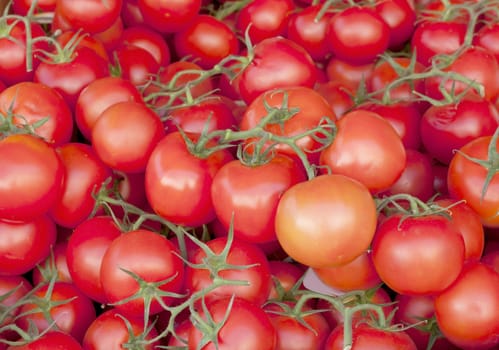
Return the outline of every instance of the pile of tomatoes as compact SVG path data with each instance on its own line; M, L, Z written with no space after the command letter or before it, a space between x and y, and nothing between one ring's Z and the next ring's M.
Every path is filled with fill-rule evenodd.
M11 0L0 17L0 350L106 350L123 349L394 350L495 349L499 344L499 0L167 0Z

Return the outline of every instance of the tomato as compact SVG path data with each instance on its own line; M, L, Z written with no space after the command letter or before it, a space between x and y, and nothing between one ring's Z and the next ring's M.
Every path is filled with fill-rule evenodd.
M73 284L64 282L54 282L56 283L43 285L34 292L34 300L23 305L20 310L21 316L16 320L16 324L22 329L26 331L32 327L41 332L53 326L53 321L60 330L73 336L76 340L81 341L87 328L96 317L96 312L90 299L77 289Z
M77 30L66 30L56 37L57 43L63 47L67 45L71 45L74 40L78 37L78 42L76 43L76 47L86 47L93 50L97 54L106 61L109 61L109 56L103 43L98 39L94 36L85 35L81 35Z
M265 126L265 130L280 136L293 136L301 134L320 125L325 117L334 122L336 118L333 111L325 99L317 92L311 88L296 86L297 87L278 88L267 91L256 98L249 104L243 115L240 125L240 130L248 130L258 125L269 113L269 106L275 109L280 109L285 114L293 116L283 122L276 118ZM311 135L307 135L296 141L296 145L303 151L306 151L310 161L317 162L319 155L318 149L324 146L316 140ZM283 144L277 144L274 149L284 154L296 158L296 153L289 145ZM254 140L248 139L243 142L249 143Z
M459 199L464 199L469 206L478 213L484 226L491 227L499 227L499 197L497 193L499 190L499 178L493 171L489 184L484 188L488 169L481 165L468 160L464 155L482 160L488 160L488 148L492 141L492 136L483 136L477 138L463 146L454 156L449 164L447 181L449 194L454 198ZM492 145L494 153L499 144L497 141L496 145Z
M228 56L237 54L239 50L239 44L238 39L235 34L227 24L220 20L212 16L202 14L197 16L191 21L187 27L175 33L173 41L176 53L180 57L187 57L192 60L203 68L208 69L219 63L224 58Z
M142 103L131 101L125 101L114 104L102 112L93 126L91 134L92 145L100 159L108 166L116 170L133 173L144 171L149 158L155 146L164 135L164 131L162 123L158 116L150 109Z
M121 45L133 45L142 48L149 52L160 66L167 66L171 60L171 56L170 49L166 41L161 34L144 25L139 25L137 26L127 27L123 32L120 38Z
M242 281L246 281L247 285L223 285L205 294L204 299L206 302L234 295L238 298L244 299L256 305L261 305L267 300L272 284L269 265L266 257L261 250L261 249L254 245L234 238L226 254L224 254L224 249L228 243L228 237L220 237L211 240L205 244L216 256L210 256L201 248L196 249L190 261L192 264L206 264L206 268L202 266L194 268L189 266L186 270L185 281L185 287L188 292L192 294L207 288L213 284L215 278L221 278L225 280ZM220 267L224 263L228 263L227 268L222 269L214 276L212 271ZM245 268L239 268L236 266L245 266Z
M181 134L177 131L167 135L156 145L148 161L145 171L145 190L148 201L154 211L159 215L177 224L194 227L209 223L215 218L215 212L211 195L211 188L216 172L226 163L234 158L228 150L219 150L204 158L197 157L190 152ZM192 139L195 141L197 137L191 135Z
M223 324L214 339L210 339L204 346L202 340L204 339L202 331L196 327L191 327L189 332L188 347L189 350L201 349L204 350L239 350L248 349L271 350L275 349L277 340L276 332L266 313L260 306L239 298L224 298L208 304L206 310L199 311L199 315L205 322L209 316L217 325L223 321ZM217 342L218 346L213 342ZM210 316L206 315L208 312Z
M415 350L417 349L414 343L406 332L399 330L386 330L375 328L366 323L359 323L354 326L352 334L352 345L351 350ZM343 330L343 325L340 325L333 330L327 339L324 350L339 350L344 349Z
M273 281L273 284L270 291L268 299L270 300L274 299L281 300L278 298L283 297L280 293L285 293L290 292L295 285L302 277L305 272L303 266L295 263L279 260L269 260L269 266Z
M12 276L0 276L0 329L13 323L20 310L19 302L27 296L27 295L33 288L30 282L24 277L20 275L16 275ZM0 339L15 340L18 338L18 334L12 330L4 330L0 332ZM5 349L1 346L0 344L0 349Z
M490 52L493 53L499 63L499 47L498 43L499 35L499 23L494 23L492 22L485 25L477 31L473 39L473 43L478 46L482 47L486 49Z
M277 344L274 350L289 350L312 349L322 349L325 342L330 332L330 328L324 316L320 312L307 314L305 313L313 309L305 307L300 311L304 313L301 319L296 318L292 315L286 315L284 307L275 304L267 304L264 308L268 315L270 320L277 332ZM287 304L291 307L294 305Z
M317 92L323 96L332 108L335 116L339 119L350 110L354 107L353 94L350 89L340 82L334 81L328 81L324 83L318 83L314 88Z
M237 13L236 26L237 31L242 35L248 31L249 36L253 44L258 43L265 39L273 37L282 36L286 33L286 25L288 16L294 10L294 5L292 0L254 0L249 2Z
M13 345L7 348L9 350L52 350L58 348L62 348L65 350L82 350L82 347L78 341L72 336L66 333L59 331L50 331L45 333L44 333L35 339L24 345Z
M305 265L318 268L332 266L338 266L352 261L363 253L369 246L374 235L377 218L374 202L367 188L360 183L348 177L341 175L321 175L311 180L296 184L286 191L282 196L277 209L275 224L277 237L283 249L295 260Z
M457 104L448 104L440 106L431 106L423 115L421 122L421 138L424 146L429 154L444 164L448 164L454 155L454 151L462 147L469 142L479 137L492 135L498 126L499 118L499 114L494 105L490 102L480 98L469 97L460 100Z
M95 123L105 109L119 102L130 101L141 102L142 98L140 93L136 87L129 81L125 79L117 77L103 77L92 82L82 90L77 99L74 111L75 121L79 130L86 139L90 141L91 131Z
M292 86L302 86L312 88L317 80L317 71L314 62L306 50L302 47L288 39L280 37L274 37L263 40L253 47L253 56L248 66L242 71L238 80L238 90L246 104L250 103L264 92L272 89L281 88Z
M56 0L56 9L69 25L76 30L80 29L90 33L100 32L108 28L119 17L121 10L122 0L107 0L103 2L99 0Z
M121 235L121 231L116 225L111 217L103 216L97 216L80 223L74 230L68 241L67 252L67 267L74 284L86 295L93 300L104 304L107 300L105 296L100 277L100 269L103 256L113 240Z
M184 268L178 252L174 245L163 236L157 233L143 229L128 232L114 239L103 256L100 271L101 283L106 297L109 303L119 303L114 306L122 313L136 317L143 317L145 310L145 297L152 297L152 292L164 303L168 304L173 301L172 297L158 295L161 291L176 293L180 292L184 281ZM163 281L156 291L148 290L148 294L141 293L139 283L124 271L129 271L137 275L144 281L149 283ZM149 306L149 314L153 315L162 311L162 306L154 297ZM117 302L137 294L135 298L122 303Z
M343 10L334 15L328 23L326 40L329 45L331 51L334 56L353 64L366 64L372 62L388 48L390 37L390 28L380 15L373 9L368 7L355 6Z
M226 230L232 225L234 236L241 239L255 243L263 243L277 240L274 225L276 211L279 200L284 192L293 185L306 179L305 174L293 159L282 155L277 155L265 164L255 165L245 164L238 160L230 162L221 167L214 177L211 189L211 194L216 215Z
M0 93L0 113L6 116L10 114L14 116L14 123L18 124L20 127L24 125L33 127L35 133L49 143L55 146L59 146L67 142L71 139L73 132L73 121L72 112L66 102L57 91L40 83L26 82L11 85ZM43 124L39 126L36 124L43 121Z
M343 116L337 123L337 133L332 143L320 153L320 164L329 167L332 173L348 176L362 183L371 191L375 192L386 189L393 185L404 169L406 164L406 155L404 146L400 137L388 121L384 119L377 113L361 109L356 109ZM327 168L323 168L323 173L328 172ZM371 130L367 135L366 130Z
M199 13L201 6L201 0L180 0L168 1L146 0L137 0L138 7L144 19L144 23L145 23L161 33L173 33L178 31L190 23L189 22Z
M24 16L27 14L34 1L35 0L12 0L12 11L17 14ZM41 13L46 12L50 12L54 10L56 5L56 0L38 0L36 3L35 13L39 12Z
M417 18L416 12L410 0L376 0L375 10L387 24L390 28L389 43L388 48L392 50L400 50L406 42L410 40L414 30Z
M367 290L381 284L381 280L376 271L372 259L372 255L370 251L366 251L350 262L340 266L320 268L315 268L314 271L321 281L330 287L337 290L346 292L356 290Z
M465 349L495 349L499 343L499 274L490 267L484 264L476 262L469 262L463 269L456 281L448 288L437 296L435 300L435 311L438 324L445 337L460 348Z
M114 23L109 27L105 30L101 32L95 33L91 37L101 42L105 48L109 55L120 45L121 38L123 34L124 28L122 17L118 17Z
M332 16L332 13L327 12L318 20L315 19L322 7L321 5L314 5L303 9L288 16L286 37L300 45L306 49L314 60L321 61L325 60L328 56L330 52L326 40L327 24Z
M42 262L35 267L32 271L32 281L34 285L39 285L45 283L49 283L50 279L56 274L57 281L72 283L73 282L70 274L68 270L66 255L67 249L67 241L58 241L51 247L51 251L48 257Z
M139 337L143 334L145 328L143 319L122 314L118 309L109 309L101 314L90 324L85 333L82 343L84 350L119 350L124 349L126 345L137 345ZM144 343L140 343L141 349L148 350L157 349L158 341L150 341L158 334L154 328L145 336Z
M446 217L439 215L432 215L416 217L404 217L400 214L395 214L382 221L378 227L372 243L372 254L374 265L382 281L395 291L401 294L416 295L428 295L441 292L451 284L458 276L464 263L465 248L463 238L457 229Z
M157 62L155 57L147 50L141 47L129 44L130 45L121 45L114 51L115 63L117 67L120 77L130 81L133 85L138 86L146 85L147 83L151 81L158 72L160 68L160 64Z
M45 142L34 136L19 134L6 137L0 141L0 156L2 163L0 170L0 183L4 184L0 189L0 218L11 220L32 220L41 215L47 213L57 200L60 193L64 175L64 168L60 159L54 149Z
M101 161L91 146L83 143L68 143L56 149L61 159L65 169L65 176L61 194L56 202L50 210L50 215L58 225L65 227L73 228L86 219L92 212L95 205L94 192L100 189L105 180L112 176L111 169Z
M331 81L338 82L344 85L352 91L357 91L362 80L363 82L367 81L373 73L374 65L374 61L366 64L353 64L344 60L340 59L336 57L332 57L328 62L325 69L327 77Z

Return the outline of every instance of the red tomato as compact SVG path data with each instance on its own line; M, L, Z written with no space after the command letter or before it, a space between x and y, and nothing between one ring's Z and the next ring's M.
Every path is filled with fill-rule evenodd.
M161 34L144 25L135 26L125 28L120 38L121 45L133 45L142 48L149 52L160 66L166 66L170 63L171 57L169 46Z
M2 310L2 317L0 320L0 329L13 323L20 310L20 301L26 298L26 296L33 288L30 282L24 277L20 275L8 276L4 276L0 275L0 310ZM1 339L8 339L13 338L14 341L19 336L15 331L5 330L0 332Z
M258 43L265 39L273 37L282 36L286 33L286 25L288 16L294 10L294 5L292 0L254 0L249 2L237 13L236 28L239 33L243 35L247 31L253 44Z
M67 251L66 255L67 267L73 282L83 293L93 300L104 304L107 300L102 285L100 275L100 270L103 256L113 240L121 235L121 231L116 225L111 217L103 216L98 216L87 220L78 225L74 230L68 241Z
M132 101L139 102L143 101L141 95L137 88L130 81L117 77L104 77L91 82L88 86L83 89L79 95L74 109L75 115L75 121L79 130L86 139L90 141L91 135L91 131L95 123L105 109L119 102Z
M138 0L138 7L144 19L144 23L156 30L162 33L173 33L178 31L189 24L189 22L199 13L201 6L201 0L162 1L152 0Z
M490 52L493 53L499 63L499 44L498 46L499 38L499 23L492 22L485 25L478 30L475 34L473 39L473 43L478 46L482 47L486 49Z
M406 154L404 146L400 137L388 121L384 119L377 113L361 109L357 109L344 115L337 123L337 133L333 142L320 153L320 164L329 167L332 173L345 175L362 183L371 191L375 192L386 189L393 185L405 168L406 162ZM323 173L328 172L324 168Z
M414 343L406 332L399 330L386 330L375 328L366 323L359 323L354 326L352 334L352 343L351 350L415 350L417 349ZM340 325L333 330L327 339L324 350L340 350L344 349L343 329L343 325Z
M12 11L17 14L24 16L27 14L34 1L35 0L12 0ZM54 10L56 5L56 0L37 0L36 4L35 13L39 12L41 13L46 12L50 12Z
M66 255L67 249L67 241L59 241L51 247L51 251L48 257L42 262L35 267L32 271L32 281L35 286L45 283L49 283L50 280L56 273L57 277L57 281L72 283L73 282L70 274L68 270Z
M100 159L108 166L119 171L135 173L144 171L149 158L155 146L164 135L164 131L162 123L157 114L142 103L130 101L116 103L102 112L93 126L91 134L92 145Z
M280 37L273 37L264 40L255 45L253 49L254 54L249 65L245 67L238 79L238 89L243 100L248 104L258 97L261 93L274 89L295 86L313 87L317 80L317 71L314 62L306 50L302 47L288 39Z
M334 15L329 21L327 31L327 41L331 51L334 56L353 64L365 64L373 62L381 54L388 48L390 37L390 28L380 15L372 8L366 7L354 6L341 11Z
M21 307L20 312L21 316L16 320L16 324L22 329L26 331L32 327L41 332L53 326L53 321L59 330L69 334L79 341L83 339L84 334L88 327L96 317L96 312L90 299L87 297L72 284L64 282L56 282L52 284L45 284L35 291L33 295L34 299Z
M34 128L34 132L41 137L47 142L55 146L59 146L69 141L73 134L73 121L72 112L68 105L57 91L43 84L30 82L22 82L11 86L0 92L0 113L7 117L10 114L14 116L14 123L20 126L26 125ZM37 126L35 125L43 120L43 125Z
M66 333L59 331L51 331L44 333L35 339L31 341L24 345L13 345L7 348L7 350L51 350L59 348L63 348L65 350L82 350L82 347L78 341L72 336Z
M32 220L48 211L58 199L63 181L64 173L64 168L60 159L54 149L42 140L34 136L18 134L9 136L0 140L0 156L2 163L0 170L0 183L6 184L0 187L0 218L11 220Z
M222 21L212 16L203 14L197 16L191 21L187 27L175 33L173 41L176 52L179 57L185 57L190 60L192 60L203 68L209 69L220 62L224 58L228 56L237 54L239 50L239 44L238 39L230 27Z
M411 1L411 0L376 0L375 10L388 25L390 29L389 42L388 48L392 50L400 50L406 42L410 40L414 30L417 18L417 14Z
M275 299L279 300L284 296L279 293L285 293L290 292L295 285L302 277L305 272L304 268L300 265L295 263L279 260L269 260L270 271L272 276L273 282L269 295L268 299L270 300Z
M208 304L206 310L199 311L199 315L205 322L209 316L217 325L224 321L215 339L213 339L218 343L218 347L212 340L202 346L204 338L201 330L192 326L189 332L188 349L191 350L199 349L206 350L240 350L247 349L270 350L276 349L276 332L266 313L260 306L239 298L224 298ZM207 312L210 316L206 315Z
M136 298L114 306L121 312L134 317L143 317L145 309L145 297L153 297L149 288L146 296L140 289L139 283L124 271L129 271L137 275L145 282L157 282L169 280L159 285L156 294L162 291L177 293L182 289L184 277L184 268L178 252L174 245L163 236L151 231L142 229L128 232L114 239L103 256L100 271L101 282L106 297L109 303L116 303L137 293ZM150 315L156 314L163 310L162 306L156 299L152 298L149 310ZM174 300L170 297L157 295L164 303L169 304Z
M65 176L60 196L49 212L51 216L57 224L64 227L73 228L88 218L95 206L94 192L99 189L105 181L113 175L110 168L101 161L91 146L81 143L68 143L56 149L64 166L65 172Z
M277 237L283 249L295 260L305 265L318 268L345 264L352 261L363 253L369 246L374 235L377 220L375 205L370 193L364 185L352 179L342 175L321 175L309 181L298 183L286 191L282 196L277 209L275 226Z
M288 188L297 183L306 180L306 175L293 159L282 155L277 155L265 164L254 166L235 160L222 166L215 176L211 188L211 194L215 211L218 219L227 231L232 224L234 236L241 239L255 243L264 243L277 240L274 225L276 210L281 196Z
M86 35L82 35L76 30L66 30L56 37L56 41L63 47L67 45L71 45L71 42L77 38L78 42L76 43L76 47L86 47L91 49L106 61L109 61L109 56L103 43L98 39L93 36Z
M107 0L103 2L99 0L56 0L56 9L69 25L73 28L77 30L81 28L83 31L91 33L100 32L106 29L113 24L120 14L122 5L122 0Z
M395 214L382 221L378 227L372 243L372 256L375 267L382 281L395 291L401 294L416 295L429 295L441 292L451 284L458 276L464 263L465 248L463 239L460 233L446 217L438 215L434 215L415 217L404 217L400 214Z
M313 88L324 97L331 107L338 120L351 109L354 107L353 94L351 90L345 85L340 82L336 81L328 81L324 83L319 83Z
M101 314L89 325L82 342L84 350L120 350L125 348L125 344L139 347L144 350L150 350L157 349L158 341L150 342L158 334L154 328L145 336L145 340L140 338L144 331L144 323L143 319L129 316L122 314L116 309L109 309ZM138 341L141 341L139 346Z
M467 159L464 155L482 160L494 161L488 157L488 150L489 146L492 142L492 136L482 136L468 143L459 150L454 156L449 164L447 181L449 194L456 199L464 199L469 206L478 213L484 226L491 227L499 227L499 217L497 214L499 211L499 177L495 173L495 168L491 169L492 176L487 186L485 183L488 170L484 165L478 164ZM496 152L499 142L496 142L496 145L492 145L494 152ZM496 157L496 153L492 153L492 157Z
M169 134L162 139L153 150L145 170L145 189L149 204L157 214L174 223L192 227L196 227L211 222L215 217L214 205L210 190L216 173L223 165L233 159L229 151L224 149L213 153L204 158L197 157L190 152L181 134L177 131ZM195 142L196 136L191 136Z
M373 73L374 66L374 62L363 64L353 64L344 60L342 60L336 57L332 57L328 62L326 66L326 72L327 78L331 81L339 82L344 85L352 91L357 91L362 80L363 82L367 81Z
M256 305L262 305L267 299L270 292L272 282L270 272L270 268L266 257L263 253L260 248L250 243L245 242L235 238L225 254L224 250L228 244L228 237L214 238L205 244L215 255L208 254L201 248L196 249L190 261L192 264L205 264L206 268L200 267L187 267L185 278L185 288L192 294L200 291L209 287L213 284L215 279L221 278L225 280L242 281L247 281L246 285L223 285L205 294L204 299L207 302L217 299L233 296L246 300ZM224 263L228 264L227 268L223 268L215 275L211 272L219 268ZM236 266L247 266L244 268L239 268Z
M133 45L120 45L114 52L114 56L116 59L117 70L119 71L119 76L130 81L133 85L138 86L145 85L152 80L159 70L160 66L153 55L148 51L141 47Z
M470 262L463 269L456 281L448 288L437 296L435 300L435 311L438 324L444 336L461 349L495 349L499 343L499 274L490 267L479 262Z

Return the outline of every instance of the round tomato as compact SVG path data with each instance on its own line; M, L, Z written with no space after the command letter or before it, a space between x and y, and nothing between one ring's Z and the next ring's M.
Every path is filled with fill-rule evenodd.
M56 7L60 14L71 27L77 30L80 28L86 32L93 33L103 31L113 24L120 14L123 0L107 0L103 2L99 0L56 0Z
M51 350L59 348L63 348L65 350L81 350L83 349L79 342L72 336L64 332L54 330L45 333L23 345L13 345L7 348L7 350Z
M197 15L200 10L202 0L161 1L153 0L138 0L137 2L140 13L143 17L146 24L156 30L162 33L173 33L178 31L187 25Z
M342 175L322 175L310 180L296 184L284 192L278 205L275 223L277 237L283 249L295 260L305 265L317 268L342 265L352 261L366 251L371 243L376 227L377 216L374 200L366 187L357 181Z
M120 43L126 45L133 45L144 49L152 55L160 66L166 66L170 63L171 57L170 49L166 41L161 34L144 25L138 25L135 26L125 28L120 38Z

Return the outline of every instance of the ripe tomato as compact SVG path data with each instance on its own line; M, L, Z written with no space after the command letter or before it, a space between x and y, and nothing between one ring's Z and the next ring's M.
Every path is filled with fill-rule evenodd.
M69 141L73 134L73 121L72 112L66 102L57 91L43 84L30 82L22 82L10 86L0 93L0 113L7 117L11 113L14 117L14 122L20 126L25 125L29 125L33 126L35 133L49 143L55 146L59 146ZM35 126L35 124L44 120L43 124L39 126Z
M279 294L283 292L285 293L290 292L293 287L295 286L305 273L305 270L302 265L293 262L289 262L281 260L269 260L270 271L272 276L273 282L269 295L268 299L270 300L275 299L280 300L279 298L283 296Z
M390 29L389 42L388 48L392 50L400 50L407 41L410 40L414 30L417 18L417 14L411 0L377 0L375 7L376 11L388 25Z
M130 44L122 44L114 51L115 63L119 72L119 76L130 81L133 85L138 86L145 85L151 81L158 72L160 68L160 65L152 54L144 48Z
M331 81L339 82L344 85L352 91L357 91L362 80L363 82L367 81L373 73L374 65L374 61L366 64L353 64L344 60L340 59L336 57L332 57L328 62L325 69L327 77Z
M143 103L131 101L127 101L114 104L102 112L92 129L91 135L92 145L100 159L107 165L112 168L119 171L135 173L144 171L149 158L155 146L164 135L164 131L162 123L157 114L156 114Z
M484 264L476 262L469 262L463 269L456 281L448 288L437 296L435 300L435 311L438 324L444 336L460 348L467 349L495 349L499 343L499 274L490 267Z
M208 304L206 309L199 312L199 315L205 322L209 316L216 324L220 324L224 320L223 325L218 332L216 339L218 346L213 341L209 341L203 347L203 332L196 327L191 327L189 331L188 348L190 350L202 349L203 350L240 350L247 349L274 350L276 347L276 332L266 313L260 306L239 298L223 298Z
M201 0L162 1L152 0L137 0L139 10L144 19L144 23L161 33L173 33L178 31L187 25L199 13L201 6Z
M128 27L124 29L119 41L123 45L133 45L142 48L149 52L160 66L166 66L170 63L171 57L170 49L166 41L161 34L144 25L138 25L136 26Z
M375 205L370 193L366 187L357 181L342 175L321 175L309 181L301 182L288 189L282 196L277 209L275 225L277 237L283 249L295 260L305 265L318 268L332 266L338 266L350 262L362 254L369 247L375 231L377 218Z
M32 279L33 285L37 286L45 283L49 283L54 274L56 274L57 281L72 283L73 282L70 274L68 270L66 255L67 249L67 241L63 240L60 240L51 247L51 251L49 255L46 259L35 267L32 272Z
M416 295L428 295L441 292L451 284L458 276L463 265L465 249L463 239L459 232L446 217L438 215L432 215L416 217L405 217L401 214L395 214L382 221L378 227L372 243L372 256L375 267L382 281L395 291L401 294Z
M24 345L13 345L7 348L7 350L51 350L59 348L63 348L65 350L82 350L82 347L78 341L72 336L64 332L58 331L51 331L44 333L35 339L29 342Z
M499 227L499 186L499 176L493 172L489 183L486 189L484 188L488 170L483 166L466 159L464 155L482 160L488 160L488 148L492 141L492 136L482 136L468 143L459 150L454 156L449 164L447 181L449 194L454 198L459 199L464 199L469 206L478 213L484 226L491 227ZM499 142L496 142L495 151L496 152ZM498 153L494 153L495 158Z
M228 243L227 237L220 237L211 240L205 244L218 256L210 257L200 246L194 251L190 262L196 264L206 264L206 268L198 267L194 268L189 266L186 270L185 281L185 287L188 292L192 294L207 288L213 284L215 278L221 278L225 280L242 281L246 281L247 285L227 285L221 286L209 292L204 296L204 300L208 302L212 300L233 296L246 300L256 305L262 305L267 299L270 292L272 283L269 264L261 249L254 245L234 238L226 255L222 255ZM230 266L222 270L216 275L212 274L213 269L219 268L222 263L226 263ZM235 266L249 266L251 267L239 268Z
M160 291L176 293L181 291L184 280L184 270L183 263L175 246L162 235L148 230L140 229L128 232L114 239L103 256L100 271L101 283L106 297L109 303L117 303L139 292L134 299L114 305L120 312L135 317L144 317L145 306L144 302L146 295L140 293L139 283L123 270L129 271L137 275L145 282L157 282L169 280L158 287ZM153 297L149 310L150 315L157 314L163 309L160 303ZM158 296L167 305L173 301L172 297ZM149 290L147 297L152 297Z
M235 160L222 166L215 176L211 188L211 194L215 211L218 219L227 231L232 224L234 236L241 239L255 243L264 243L276 240L274 224L277 205L283 193L291 186L306 179L305 173L292 158L282 155L277 155L265 164L254 166Z
M53 148L45 142L34 136L19 134L6 137L0 140L0 156L2 163L0 170L0 192L0 218L11 220L32 220L48 211L58 199L63 181L64 175L64 168L59 157Z
M406 164L406 155L404 146L400 137L388 121L384 119L377 113L361 109L357 109L344 115L337 123L337 133L332 143L320 153L320 164L329 167L331 172L347 176L360 182L367 187L370 191L375 192L386 189L393 185L404 169ZM324 168L323 173L330 171Z
M0 275L0 309L2 313L2 316L0 320L0 328L13 323L20 310L20 306L19 301L23 299L33 288L30 282L24 277L20 275L8 276ZM16 338L16 332L8 330L0 331L0 335L1 339Z
M33 4L34 0L12 0L12 11L17 14L24 16L27 15L31 5ZM37 0L36 6L35 13L38 11L42 13L43 12L49 12L54 10L56 5L56 0Z

